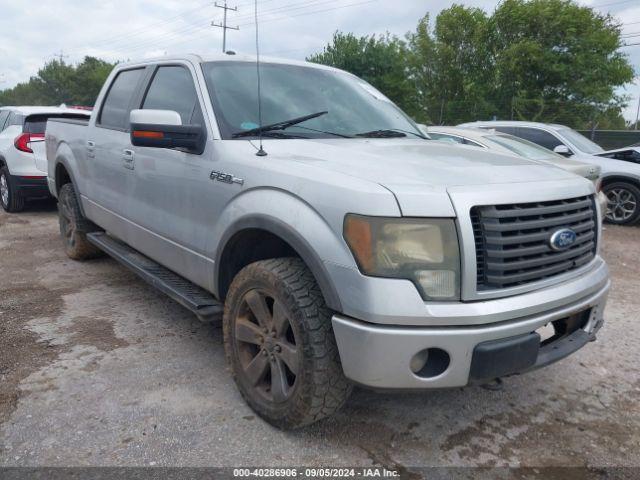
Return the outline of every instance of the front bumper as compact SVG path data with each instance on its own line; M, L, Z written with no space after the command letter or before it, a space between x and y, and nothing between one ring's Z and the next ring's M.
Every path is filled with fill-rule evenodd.
M354 382L369 387L384 389L420 389L460 387L491 376L503 376L535 369L556 361L572 353L594 338L603 323L603 313L610 284L608 279L600 283L596 291L586 292L583 297L560 306L550 306L547 310L524 316L514 315L510 318L492 324L465 326L406 327L395 325L377 325L334 314L332 322L345 375ZM585 314L585 322L571 335L541 348L539 339L535 342L530 335L551 322L571 317L577 314ZM416 358L428 349L429 353L424 368L414 374ZM469 308L469 312L475 312L474 303L458 305L458 309ZM432 358L434 363L434 369L427 368ZM505 311L501 317L510 314Z

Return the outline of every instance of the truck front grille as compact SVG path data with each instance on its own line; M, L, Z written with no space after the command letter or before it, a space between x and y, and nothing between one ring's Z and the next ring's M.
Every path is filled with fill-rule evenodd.
M584 196L565 200L490 206L476 206L471 209L471 218L475 240L477 268L477 291L506 288L534 282L570 271L588 263L595 257L597 236L597 218L593 196ZM555 252L550 245L551 235L560 228L570 228L578 235L575 243L565 250Z

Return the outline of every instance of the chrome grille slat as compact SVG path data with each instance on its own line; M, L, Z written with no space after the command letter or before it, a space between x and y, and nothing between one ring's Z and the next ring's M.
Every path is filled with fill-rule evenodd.
M554 217L549 219L545 218L538 220L530 220L521 222L495 223L485 222L484 227L485 231L500 232L519 231L533 229L546 228L552 226L560 226L580 220L591 218L593 214L592 211L581 211L567 215Z
M502 236L486 235L485 238L485 243L492 245L508 245L535 242L548 239L549 235L548 231L544 230L540 232L517 235ZM581 233L587 231L593 233L594 222L590 220L587 222L575 224L570 223L569 227L577 233Z
M471 219L475 239L477 272L477 291L499 289L526 284L564 273L585 265L595 257L596 247L596 212L593 196L585 196L571 199L510 205L486 206L476 206L471 209ZM549 244L550 237L557 229L570 228L578 234L575 243L565 250L559 251L552 250Z
M570 250L560 253L557 255L545 255L537 256L531 259L523 260L519 260L511 262L487 262L487 267L491 270L508 271L526 269L541 266L548 265L550 260L557 261L576 258L587 252L591 251L594 246L594 242L590 242L574 250Z
M488 207L483 213L483 217L488 218L502 218L519 217L533 215L546 215L556 213L565 213L568 204L560 201L557 205L553 205L538 207L524 207L504 209L496 207ZM591 205L590 200L582 200L584 201L576 202L571 204L574 209L589 209Z

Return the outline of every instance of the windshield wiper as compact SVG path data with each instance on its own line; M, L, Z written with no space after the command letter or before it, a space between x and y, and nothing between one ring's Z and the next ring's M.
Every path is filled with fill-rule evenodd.
M280 130L284 130L290 127L321 116L327 114L329 111L322 111L300 117L260 127L255 128L248 130L234 133L231 137L236 138L248 136L253 136L267 132Z
M380 129L378 130L372 130L372 131L355 134L355 136L359 137L370 138L402 138L408 136L405 134L411 134L423 139L427 139L428 138L417 133L406 130L398 129Z

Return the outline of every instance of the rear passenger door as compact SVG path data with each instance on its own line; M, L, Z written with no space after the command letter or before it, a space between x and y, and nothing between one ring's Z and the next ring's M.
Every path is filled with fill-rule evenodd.
M111 230L118 236L126 240L126 234L118 217L128 218L131 212L129 194L133 184L133 171L127 163L128 156L132 149L129 132L129 114L135 103L140 97L140 92L146 71L145 67L123 70L118 72L111 84L102 104L93 128L89 128L86 143L86 162L89 175L90 200L95 204L102 225Z

